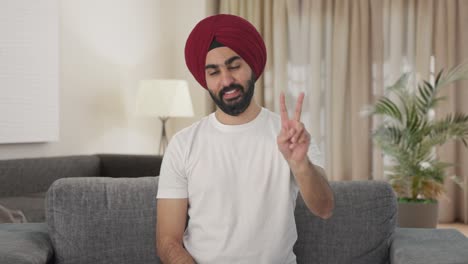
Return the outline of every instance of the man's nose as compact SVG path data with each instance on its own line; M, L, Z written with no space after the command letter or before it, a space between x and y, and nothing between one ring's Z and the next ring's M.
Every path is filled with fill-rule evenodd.
M231 72L228 70L222 70L221 73L221 78L222 86L225 87L229 86L230 85L234 82L234 79Z

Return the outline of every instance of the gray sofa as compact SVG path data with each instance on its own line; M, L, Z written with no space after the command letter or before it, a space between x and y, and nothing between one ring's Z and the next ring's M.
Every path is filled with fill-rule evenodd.
M156 198L158 179L154 170L146 170L143 166L154 167L153 161L140 163L139 157L129 156L119 156L122 162L111 162L116 165L108 175L115 175L120 178L102 177L104 172L98 171L92 175L85 174L80 177L64 177L54 180L46 194L46 223L0 224L0 264L17 263L98 263L136 263L140 264L153 263L160 263L155 253ZM422 263L451 263L464 264L468 263L468 240L464 235L455 230L421 229L396 228L396 199L388 183L372 181L358 181L354 182L331 182L337 204L331 219L323 220L312 215L305 206L299 195L295 212L298 235L298 240L294 248L299 263L368 264L391 263L399 264ZM147 159L152 157L141 157Z
M0 160L0 206L16 211L19 210L24 214L27 222L45 222L45 216L44 203L46 191L55 180L62 178L77 177L93 177L97 176L110 177L137 177L153 175L158 175L162 158L161 156L141 155L101 154L87 155L31 158L18 159Z

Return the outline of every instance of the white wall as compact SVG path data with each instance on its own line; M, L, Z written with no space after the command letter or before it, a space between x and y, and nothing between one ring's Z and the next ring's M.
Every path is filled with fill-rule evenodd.
M160 127L159 120L134 116L134 101L139 80L153 78L184 78L189 81L194 106L197 117L184 120L169 120L169 130L171 134L205 115L206 93L196 83L186 68L183 56L183 49L186 37L191 29L206 13L206 0L79 0L61 0L59 9L60 19L60 138L59 142L52 142L32 144L0 144L0 159L26 157L106 153L136 153L151 154L157 152Z
M0 0L0 113L0 143L57 141L59 134L59 100L58 96L59 84L59 53L59 21L57 0L25 1L18 0L16 1Z
M204 17L213 13L212 7L215 1L209 0L173 0L169 1L163 1L162 9L167 10L165 21L172 21L171 25L162 29L167 35L171 35L171 32L175 32L173 35L174 39L170 42L171 47L173 51L170 59L173 63L174 69L171 78L188 80L195 114L195 118L181 118L168 121L168 132L170 136L179 130L191 124L207 114L211 111L211 99L207 91L198 84L187 68L184 55L185 42L193 27ZM166 50L171 50L168 46Z

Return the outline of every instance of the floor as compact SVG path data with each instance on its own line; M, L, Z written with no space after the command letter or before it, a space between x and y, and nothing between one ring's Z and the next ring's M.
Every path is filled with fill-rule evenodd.
M451 228L459 230L462 233L466 236L468 237L468 224L456 223L452 223L448 224L438 224L437 228Z

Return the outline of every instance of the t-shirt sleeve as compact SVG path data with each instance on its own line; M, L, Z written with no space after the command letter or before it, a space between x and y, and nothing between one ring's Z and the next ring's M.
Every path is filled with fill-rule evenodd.
M315 138L311 138L310 145L309 143L308 156L309 158L312 163L313 164L322 168L324 168L324 159L322 154L319 148L314 139Z
M162 161L160 172L158 188L157 198L188 198L187 176L185 170L185 157L181 142L180 143L176 135L170 142L167 148Z

